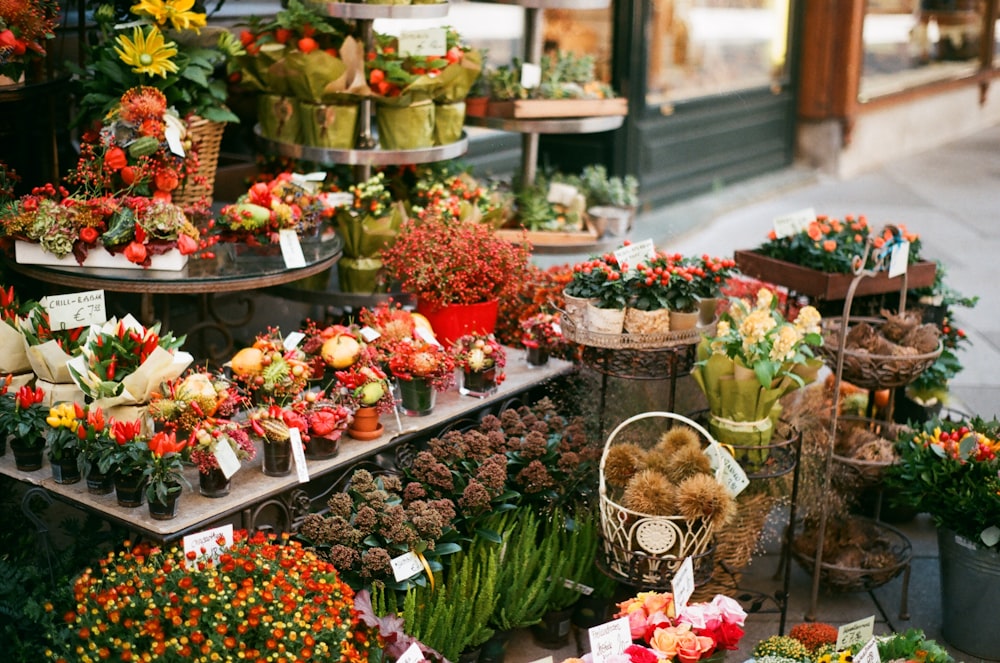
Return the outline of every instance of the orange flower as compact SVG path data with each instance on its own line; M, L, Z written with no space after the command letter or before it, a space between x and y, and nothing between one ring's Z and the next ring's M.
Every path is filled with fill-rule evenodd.
M823 249L828 252L832 252L836 250L837 244L835 240L827 240L823 242Z

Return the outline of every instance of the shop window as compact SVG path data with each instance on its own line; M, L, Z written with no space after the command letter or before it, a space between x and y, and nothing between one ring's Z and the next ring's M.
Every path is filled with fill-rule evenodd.
M969 76L977 70L984 25L985 0L868 0L863 30L864 60L859 99L864 101L932 82Z
M653 0L647 30L649 57L647 103L654 106L668 104L693 98L734 92L742 89L779 86L787 77L788 0Z

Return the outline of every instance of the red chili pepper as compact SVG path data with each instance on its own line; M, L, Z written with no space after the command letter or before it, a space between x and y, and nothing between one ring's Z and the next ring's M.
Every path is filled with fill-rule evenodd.
M265 432L260 422L256 419L250 419L250 423L251 427L255 433L259 436L265 436Z
M116 371L116 367L117 357L113 356L109 362L107 367L106 374L106 380L114 380Z
M190 407L194 410L197 415L204 418L204 411L196 401L193 400L189 402Z
M10 308L13 302L14 296L14 289L12 285L6 290L0 288L0 304L5 308Z

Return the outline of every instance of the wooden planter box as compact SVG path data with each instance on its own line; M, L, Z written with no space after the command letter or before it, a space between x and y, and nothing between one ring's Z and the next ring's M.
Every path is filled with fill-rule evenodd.
M735 260L740 271L744 274L774 284L784 286L797 293L821 300L831 301L844 300L854 276L850 274L828 273L767 257L753 251L735 251ZM862 279L856 288L855 296L898 292L902 287L902 279L888 277L887 272L880 272L874 276ZM907 271L907 289L933 286L937 263L925 261L910 265Z
M531 119L627 115L628 106L626 98L615 98L613 99L578 99L542 100L490 101L487 107L487 115L494 117Z
M591 244L597 241L599 236L595 228L587 221L584 229L577 231L530 231L514 228L501 228L496 231L498 236L509 241L518 242L526 238L534 247L555 246L563 246L581 244Z

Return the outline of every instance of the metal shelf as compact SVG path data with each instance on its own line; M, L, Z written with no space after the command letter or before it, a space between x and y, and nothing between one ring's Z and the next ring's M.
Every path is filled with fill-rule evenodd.
M429 163L458 158L468 150L468 139L464 131L460 140L446 145L407 150L359 149L335 149L316 147L274 140L264 137L259 124L254 127L255 136L263 149L274 154L301 160L311 161L326 165L381 166Z
M435 18L447 16L449 12L449 2L426 4L398 5L339 2L325 2L317 0L306 0L306 4L330 17L351 20L400 19L416 19Z
M530 9L557 9L580 10L597 10L606 8L611 4L609 0L489 0L489 4L496 4L515 5Z
M528 119L491 117L466 117L466 125L488 128L498 130L534 134L579 134L596 133L614 130L622 126L625 116L597 116L574 118Z

